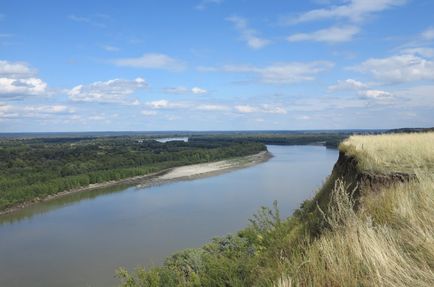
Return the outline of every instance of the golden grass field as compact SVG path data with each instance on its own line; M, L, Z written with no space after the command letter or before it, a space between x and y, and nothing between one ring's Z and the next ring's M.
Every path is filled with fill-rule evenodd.
M405 172L415 174L417 179L407 182L398 182L390 187L385 187L379 192L364 192L359 205L355 209L355 201L343 180L336 180L327 209L322 212L325 220L330 227L317 238L308 240L286 259L288 270L274 285L279 287L300 286L421 286L434 287L434 178L433 174L434 154L434 133L422 133L420 134L403 134L368 136L353 136L341 144L340 149L348 155L355 157L359 161L361 171L380 172L386 174L392 172Z
M434 132L428 133L398 134L370 135L360 136L352 136L340 144L340 150L347 154L356 158L358 162L361 171L379 172L386 174L392 172L397 172L412 173L416 169L420 168L434 170Z

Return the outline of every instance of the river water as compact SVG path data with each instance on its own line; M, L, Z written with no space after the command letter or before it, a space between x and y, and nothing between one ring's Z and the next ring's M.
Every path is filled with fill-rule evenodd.
M119 187L97 191L82 192L48 202L38 204L18 212L0 217L0 287L29 286L43 287L60 286L116 286L119 282L114 276L116 267L122 266L132 269L139 265L149 266L161 264L166 257L180 249L198 247L212 238L234 232L246 226L250 217L262 206L271 206L274 200L278 201L282 216L288 216L306 199L310 198L330 173L339 151L319 146L268 146L269 151L275 156L268 161L255 166L205 178L176 182L145 188Z

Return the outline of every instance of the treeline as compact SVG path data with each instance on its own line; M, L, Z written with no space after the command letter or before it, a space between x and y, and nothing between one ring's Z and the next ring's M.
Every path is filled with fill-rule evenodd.
M246 142L244 141L260 143L268 145L322 145L333 148L337 148L340 142L346 138L352 133L348 132L313 132L309 133L280 134L269 134L263 133L251 134L246 134L242 133L238 134L203 135L196 135L189 138L190 142L200 141L198 142L208 141L231 142Z
M234 157L254 154L267 149L263 144L245 141L239 142L199 141L189 142L174 141L166 143L162 143L152 140L141 140L131 137L113 137L111 138L57 138L17 140L6 140L0 142L0 210L31 200L48 196L67 190L86 186L90 184L116 180L150 173L176 166L213 161Z

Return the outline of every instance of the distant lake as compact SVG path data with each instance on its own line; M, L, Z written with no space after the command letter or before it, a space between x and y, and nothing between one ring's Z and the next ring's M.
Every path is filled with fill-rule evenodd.
M188 142L188 137L171 137L167 138L160 138L154 139L159 142L164 143L172 141L179 141Z
M114 276L115 269L120 266L132 269L139 265L150 266L163 263L164 258L180 249L198 247L215 237L234 232L246 226L250 217L262 206L272 206L273 200L278 200L282 216L289 216L306 199L310 198L330 173L339 151L318 146L268 146L269 151L275 156L268 161L255 166L225 173L215 176L187 181L181 181L147 188L121 187L75 194L59 199L35 205L16 213L0 217L0 286L8 287L23 286L49 287L53 286L116 286L119 282Z

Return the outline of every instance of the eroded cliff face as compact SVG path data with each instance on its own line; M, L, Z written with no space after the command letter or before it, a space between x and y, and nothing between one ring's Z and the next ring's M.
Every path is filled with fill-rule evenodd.
M335 179L341 178L348 184L351 190L355 188L358 192L363 191L372 191L377 192L381 189L400 182L406 182L417 177L413 174L399 173L400 172L385 174L364 171L359 169L357 159L354 157L346 155L344 152L340 152L339 157L334 166L331 177Z

